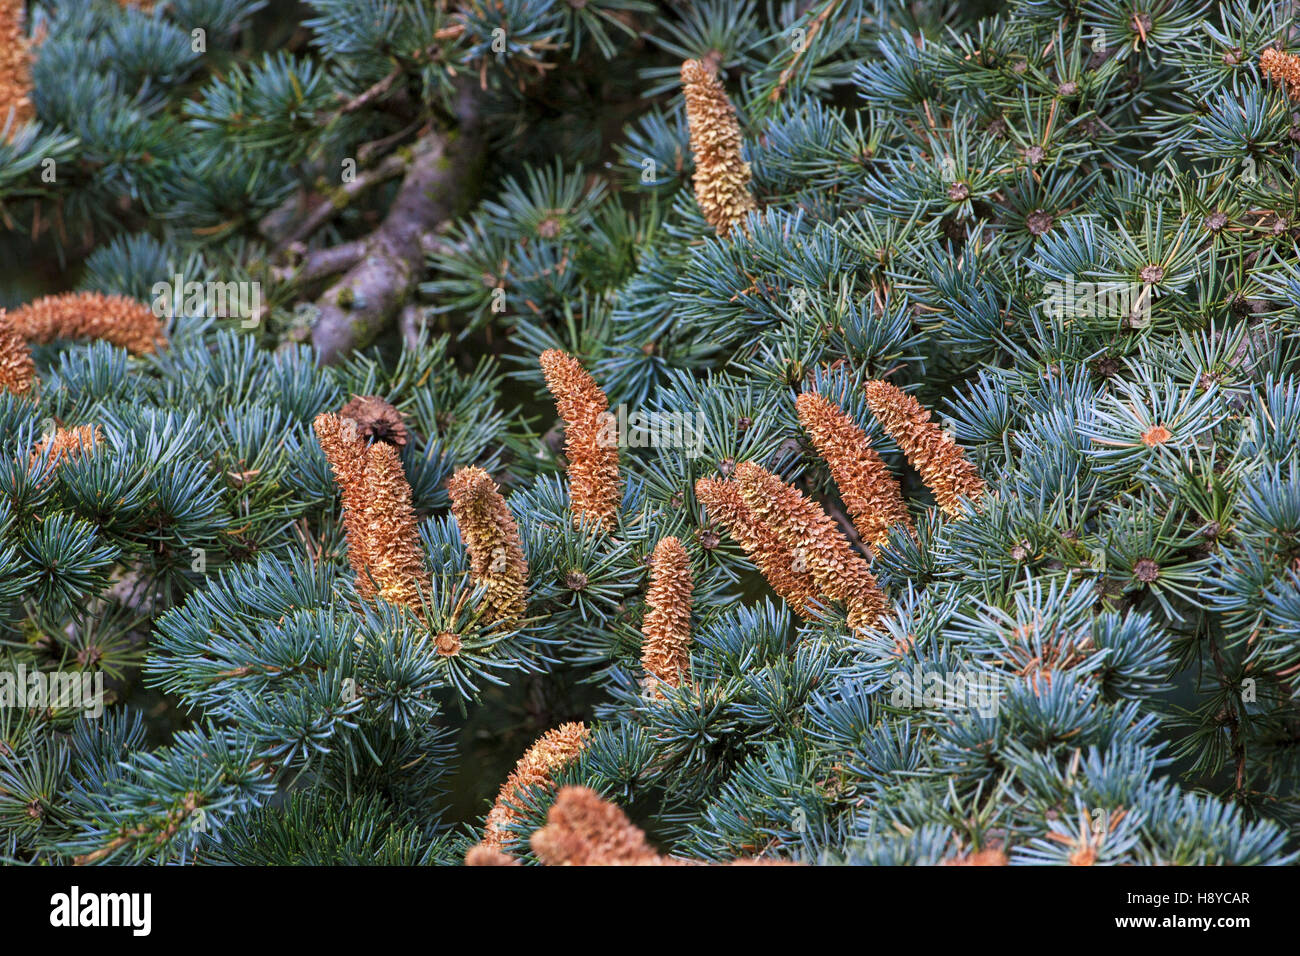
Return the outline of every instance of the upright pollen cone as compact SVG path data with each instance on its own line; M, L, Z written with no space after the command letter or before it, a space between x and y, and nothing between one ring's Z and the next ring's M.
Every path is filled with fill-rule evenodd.
M123 348L135 355L154 353L165 341L162 324L159 319L147 305L125 296L88 292L47 296L22 306L10 313L14 328L28 343L47 344L58 339L88 338L102 340Z
M985 485L976 468L950 435L930 420L932 413L913 398L887 382L876 380L865 385L866 400L874 416L899 447L933 493L940 508L948 515L955 517L962 515L961 499L977 500L983 493Z
M658 542L652 556L651 582L648 590L643 625L642 662L650 689L658 696L663 696L657 687L660 682L676 689L689 677L691 634L690 630L693 587L689 557L677 537L665 537Z
M901 525L912 533L914 529L898 484L877 452L872 448L865 432L837 405L818 393L806 391L795 400L798 416L822 459L826 462L858 534L873 553L888 540L888 530L895 525Z
M819 592L816 582L805 565L795 569L795 556L785 545L776 531L756 518L745 503L737 483L718 479L698 479L695 486L696 496L705 507L709 519L722 525L763 575L773 590L800 618L809 619L812 615L810 604L818 598Z
M753 462L744 462L736 466L735 475L746 504L758 519L776 531L785 545L795 556L796 567L806 564L822 594L845 605L849 625L853 628L873 626L887 607L887 601L867 563L852 547L833 521L819 505Z
M565 723L547 732L527 750L501 788L494 804L487 816L483 836L479 846L498 851L505 851L505 841L509 835L508 827L519 818L515 806L526 788L553 784L553 775L576 759L589 740L590 732L582 722Z
M369 498L366 513L366 538L369 550L369 567L384 600L414 608L420 606L420 586L425 574L411 492L396 447L379 442L369 447L366 468L366 485Z
M342 493L344 527L347 539L349 563L357 577L358 592L367 599L379 596L388 601L415 608L419 606L419 593L424 571L410 489L395 447L385 444L368 445L356 423L333 414L321 414L312 424Z
M548 388L555 400L559 415L565 422L565 450L568 466L571 505L575 521L591 521L606 530L611 530L616 522L620 500L620 481L617 443L611 435L608 398L579 362L566 352L552 349L543 352L539 359Z
M497 486L483 468L466 467L457 470L448 483L452 511L470 558L472 580L486 586L485 602L487 623L513 624L523 617L526 609L528 568L517 525Z
M682 66L681 75L695 169L693 179L696 198L706 220L720 236L726 236L731 228L757 207L749 188L752 169L741 157L742 137L735 110L727 97L724 87L711 70L698 60L687 60Z
M0 389L17 394L28 394L36 381L36 369L31 353L22 336L17 332L9 315L0 309Z
M366 570L368 553L365 538L366 487L365 482L366 443L355 423L345 424L345 420L334 414L321 414L314 420L313 427L319 443L329 462L342 499L342 516L350 565L356 577L357 588L363 597L373 597L374 589Z
M19 128L34 117L34 108L32 99L31 54L29 43L24 31L23 23L25 0L0 0L0 130L9 127L8 139L12 139Z

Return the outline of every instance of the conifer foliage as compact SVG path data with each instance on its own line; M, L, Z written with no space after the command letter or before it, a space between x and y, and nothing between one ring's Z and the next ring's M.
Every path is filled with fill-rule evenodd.
M1300 853L1300 189L1300 26L1289 4L1256 0L1125 3L682 0L168 0L0 0L0 861L15 863L754 864L1282 864Z

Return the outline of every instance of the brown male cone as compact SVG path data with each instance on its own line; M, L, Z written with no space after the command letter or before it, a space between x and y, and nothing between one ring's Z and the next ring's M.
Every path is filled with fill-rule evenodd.
M23 338L16 330L8 314L0 309L0 389L17 394L26 394L30 392L36 380L36 369L31 353Z
M822 594L845 605L849 627L856 628L873 626L889 604L866 561L855 551L834 522L817 503L753 462L743 462L736 466L735 475L746 504L757 519L776 531L783 543L795 556L796 567L803 563L815 580Z
M34 109L32 98L31 51L23 26L25 0L0 0L0 130L9 124L12 114L9 136L11 140L19 128L34 117Z
M380 590L380 596L389 602L414 608L420 606L420 586L425 576L417 522L412 503L412 494L396 448L383 442L370 446L366 466L366 486L369 497L365 518L369 568Z
M518 818L514 806L524 789L553 782L553 775L574 760L589 741L590 732L582 722L564 724L547 732L527 750L500 789L498 796L486 819L483 837L479 846L496 851L504 851L504 842L508 835L507 827Z
M1270 47L1262 52L1259 63L1262 72L1275 82L1283 84L1288 96L1294 100L1300 100L1300 57Z
M901 525L911 532L915 532L898 484L879 455L871 446L865 431L853 421L845 411L825 397L815 392L805 392L795 400L798 416L822 459L826 462L855 527L863 542L873 552L888 541L888 530L895 525Z
M949 434L930 420L932 413L913 398L887 382L876 380L865 385L866 400L873 414L898 446L932 492L940 508L953 518L962 514L961 499L977 500L983 493L985 486L974 464L967 459L962 449Z
M561 789L548 813L546 825L532 834L530 844L536 857L547 866L688 866L703 865L748 866L792 865L786 861L746 858L722 864L710 864L700 861L661 855L649 843L643 831L631 822L620 807L602 798L593 789L577 786L568 786ZM502 859L482 856L474 861L476 865L504 863Z
M366 504L365 475L366 443L355 424L332 414L319 414L312 424L320 445L328 460L342 499L342 521L344 526L349 563L356 577L357 588L363 597L373 597L374 588L366 572L368 552L365 540L364 516Z
M728 99L724 88L711 69L698 60L688 60L682 64L681 75L695 169L693 177L695 195L705 219L723 237L751 211L758 208L749 190L752 171L741 155L742 137L735 110Z
M696 496L706 509L709 520L721 524L759 570L772 588L798 616L808 620L812 616L810 603L816 600L820 592L811 572L804 568L794 570L795 557L782 541L776 531L757 519L750 511L736 482L717 479L698 479L695 486Z
M58 428L50 438L37 443L33 447L30 454L29 466L34 468L43 458L50 466L54 467L66 460L76 460L82 453L91 451L104 440L102 431L98 425L84 425L67 428Z
M677 688L689 677L691 633L690 629L693 587L689 557L678 539L670 536L660 540L653 551L651 580L646 599L646 609L643 621L642 665L646 673L647 687L659 697L658 683Z
M451 499L451 509L470 558L472 581L486 585L485 602L486 618L489 623L513 624L523 617L526 609L528 565L523 551L517 524L497 486L482 468L466 467L457 470L447 484Z
M619 807L603 799L594 791L584 787L564 787L548 813L546 826L534 832L529 842L536 856L546 865L588 866L593 865L659 865L664 861L648 842L643 832L630 821Z
M384 443L368 446L356 423L333 414L320 414L312 424L342 493L344 527L347 539L349 562L355 574L358 591L363 598L373 598L377 593L386 600L416 608L419 604L419 586L425 575L410 490L396 449Z
M163 325L147 305L125 296L87 292L47 296L23 305L9 314L14 328L28 343L47 344L58 339L88 338L102 340L123 348L135 355L154 353L164 341Z
M609 531L616 521L620 499L619 459L617 446L608 436L608 399L589 374L570 354L551 348L543 352L539 358L548 389L554 397L559 415L565 422L565 453L567 459L571 506L575 521L589 520Z

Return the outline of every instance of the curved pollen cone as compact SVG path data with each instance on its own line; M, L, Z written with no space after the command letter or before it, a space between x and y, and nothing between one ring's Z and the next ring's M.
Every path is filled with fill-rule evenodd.
M1300 101L1300 57L1269 47L1260 54L1260 70L1273 81L1283 85L1289 98Z
M590 732L582 722L565 723L549 731L536 741L520 759L500 790L497 798L486 819L483 837L479 845L494 850L504 852L504 842L508 834L506 828L519 818L514 806L525 788L553 783L553 775L574 760L589 741Z
M812 617L810 605L819 595L818 587L810 571L805 568L794 570L795 557L775 531L754 517L745 502L736 482L714 479L698 479L695 486L696 496L705 507L709 518L723 526L763 575L777 595L801 618L808 619Z
M565 422L565 452L568 463L571 507L576 521L590 520L608 531L616 521L620 499L619 457L616 442L609 440L608 398L576 359L561 350L551 349L543 352L539 359L548 388L555 400L558 413Z
M735 110L728 99L724 88L711 69L698 60L688 60L682 64L681 73L691 145L695 166L693 181L696 198L706 220L720 236L726 236L731 228L758 207L750 191L751 169L741 156L742 138Z
M511 624L522 618L526 610L528 566L522 547L517 525L497 486L483 469L475 467L457 469L447 485L451 498L451 510L457 521L461 537L470 556L472 581L486 585L485 599L488 622Z
M948 515L955 517L962 515L961 497L975 501L982 495L985 485L976 468L949 434L930 420L932 413L913 398L887 382L875 380L865 385L866 400L873 414L899 447L933 493L940 508Z
M743 462L736 466L735 475L746 504L755 517L776 531L785 545L795 556L796 564L805 563L823 595L845 604L849 627L869 627L877 621L887 606L887 601L867 563L852 547L833 521L819 505L753 462Z
M888 529L896 524L902 524L912 534L914 529L898 484L877 452L872 448L865 432L839 406L815 392L804 392L795 400L798 416L819 454L827 464L845 505L862 540L873 553L888 540Z
M424 573L411 494L395 447L384 444L368 446L356 423L333 414L320 414L312 424L343 496L343 525L347 539L349 562L355 574L358 591L364 599L382 596L386 601L419 607L419 585Z
M84 425L70 428L60 428L47 440L39 442L32 448L29 461L29 468L34 468L42 459L46 459L51 466L56 466L65 460L75 460L84 452L90 451L103 440L102 430L97 425Z
M657 690L658 681L676 688L688 677L690 669L691 615L693 585L689 557L677 537L665 537L659 541L653 553L651 581L646 598L646 610L643 620L642 662L650 687L658 697L663 695Z
M47 296L22 306L10 314L15 329L28 343L47 344L61 338L88 338L102 340L123 348L135 355L154 353L165 341L161 322L148 306L129 297L88 292Z
M36 381L36 369L30 350L6 313L0 309L0 389L17 394L29 393Z
M33 118L35 112L32 100L31 49L23 28L25 0L0 0L0 130L12 121L9 127L9 140L18 129Z

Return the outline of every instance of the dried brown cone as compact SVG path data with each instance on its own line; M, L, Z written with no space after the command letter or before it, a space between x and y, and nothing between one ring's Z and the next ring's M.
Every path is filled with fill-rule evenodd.
M368 564L368 551L365 540L365 514L366 500L365 485L366 443L355 423L346 423L335 414L321 414L314 420L313 427L331 468L342 497L342 519L346 537L349 562L356 577L357 589L364 598L374 597L374 587L366 571Z
M32 98L31 51L23 26L25 0L0 0L0 129L4 128L12 116L9 138L13 138L14 133L35 115Z
M693 586L689 557L677 537L665 537L659 541L653 553L651 580L646 599L646 610L643 620L642 664L646 674L648 687L658 696L662 696L658 689L659 682L677 689L688 676L690 671L691 615Z
M660 855L648 842L643 831L632 823L620 808L587 787L567 786L559 791L555 802L548 812L547 824L532 835L530 844L539 861L548 866L682 866L707 865L699 861ZM735 866L768 865L791 865L786 861L747 858L720 865Z
M366 491L368 498L365 514L369 572L379 587L380 596L391 603L415 607L420 605L420 585L426 578L411 490L395 446L379 443L369 447L366 463Z
M28 343L47 344L60 338L88 338L102 340L123 348L135 355L154 353L165 341L161 323L148 306L129 297L91 292L47 296L22 306L10 314L14 328Z
M589 520L608 531L616 521L620 499L619 457L617 447L605 436L608 407L608 398L577 360L564 351L552 349L543 352L539 358L548 389L555 399L558 413L565 422L565 452L568 463L571 507L576 521Z
M603 799L594 791L585 787L569 786L561 789L548 813L546 826L533 833L530 843L534 853L543 864L552 866L631 865L659 865L664 861L646 839L644 833L630 821L619 807Z
M745 503L737 483L717 479L699 479L695 486L696 496L706 509L709 519L722 525L764 576L772 588L798 616L809 620L812 616L811 604L820 593L812 574L805 568L794 570L795 556L782 542L776 531L754 517Z
M1300 100L1300 56L1285 53L1275 48L1270 47L1262 52L1260 58L1260 70L1273 81L1284 85L1288 96L1292 99Z
M504 852L508 829L519 817L514 806L525 788L553 784L553 775L574 760L589 741L590 732L582 722L565 723L547 732L527 750L501 788L494 804L487 816L480 846Z
M750 190L751 169L741 156L742 138L736 113L713 69L698 60L688 60L682 64L681 75L695 169L693 176L695 195L706 220L721 237L727 235L731 228L757 207Z
M480 844L470 848L465 857L465 866L522 866L521 861L497 849Z
M410 436L400 413L390 404L378 396L355 396L339 412L340 418L354 420L363 437L373 438L399 447L405 446Z
M987 848L968 854L955 856L941 861L939 865L944 866L1004 866L1009 865L1009 860L1005 853L1000 850Z
M30 350L6 313L0 309L0 389L17 394L28 394L36 381L36 369Z
M75 460L84 452L90 451L103 440L102 430L97 425L85 425L69 428L58 428L53 436L34 445L30 453L29 468L33 468L44 459L52 468L65 460Z
M849 626L853 628L873 626L887 608L887 601L867 563L853 548L834 522L817 503L753 462L742 462L735 468L735 476L746 504L755 517L773 529L795 557L796 564L805 563L822 594L845 605Z
M470 558L472 580L486 585L485 606L487 623L511 624L522 619L526 611L528 566L523 550L517 525L497 486L482 468L466 467L457 470L448 483L452 511Z
M839 406L816 392L804 392L795 401L800 421L820 455L826 462L859 536L873 553L888 540L888 531L892 526L901 524L912 534L914 529L898 484L879 455L871 446L865 431Z
M349 563L357 577L357 590L365 599L378 595L391 602L414 607L419 605L419 584L425 577L410 490L395 447L383 444L368 446L356 423L333 414L321 414L314 420L314 428L342 493L344 527L347 538Z
M876 380L865 385L866 400L873 414L899 447L933 493L939 506L946 514L956 517L962 514L961 497L976 501L983 493L985 485L973 463L967 459L961 447L938 425L930 421L931 413L913 398L887 382Z

